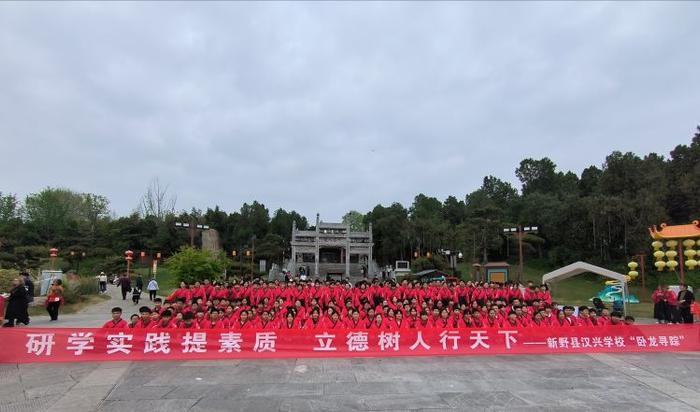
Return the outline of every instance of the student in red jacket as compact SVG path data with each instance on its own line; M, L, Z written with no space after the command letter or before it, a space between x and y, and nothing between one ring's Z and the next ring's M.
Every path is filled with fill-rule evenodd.
M541 311L536 312L532 319L532 320L529 325L533 328L548 328L549 326L544 320L544 310L539 310Z
M484 325L485 327L496 328L500 328L503 326L503 322L496 316L496 310L492 308L488 311L488 315L486 319L485 320Z
M337 311L333 311L329 318L324 319L325 327L325 329L343 329L346 327L345 326L344 322L340 320L340 317L338 312Z
M119 307L115 307L111 309L112 319L103 324L102 328L109 329L124 329L128 328L127 322L121 318L122 314L122 309Z
M585 306L580 306L579 309L579 314L577 319L578 323L577 325L580 326L595 326L595 325L592 318L591 319L589 308Z
M188 303L192 301L192 296L191 291L189 287L186 282L181 282L180 284L180 288L175 291L174 294L174 299L177 300L184 299L184 303Z
M321 318L319 310L317 308L313 308L310 318L306 321L304 325L304 329L309 329L314 330L323 329L324 323Z
M409 329L411 328L410 322L408 320L404 319L403 312L399 310L400 311L396 311L394 319L390 329L400 330Z
M428 314L426 311L422 311L420 315L420 317L418 321L415 325L415 329L423 330L424 329L432 329L434 328L434 324L432 322L429 318Z
M194 319L194 316L192 312L187 312L183 314L182 319L178 326L178 329L200 329L197 323Z
M245 310L241 310L238 319L234 320L231 326L231 330L247 330L253 328L253 322L249 320L249 313Z
M277 329L276 324L271 318L270 313L267 309L262 311L261 317L255 326L257 329L264 330L272 330Z
M556 318L553 323L553 327L562 327L567 328L572 327L572 325L570 321L568 321L563 310L556 313Z
M301 321L295 315L295 310L291 309L287 311L287 312L284 320L278 324L278 328L287 330L292 329L301 329L303 325Z
M215 308L212 307L209 312L209 318L202 321L199 325L201 329L224 329L228 327L225 325L220 312Z
M345 327L348 329L363 329L363 321L360 317L360 312L356 309L351 309L349 313L349 318L345 322Z
M367 328L369 330L390 330L390 323L387 321L385 321L381 313L377 313L374 318L373 322L368 323Z
M433 321L435 325L436 328L442 329L446 329L450 327L450 322L449 313L447 309L442 309L442 310L438 319Z
M568 322L569 326L578 326L579 322L576 316L574 316L574 310L575 310L573 306L568 305L563 307L563 311L565 316L565 322Z
M160 328L164 329L173 328L177 327L177 323L173 319L171 310L165 310L158 321L153 323L152 328Z
M152 321L151 318L151 312L152 312L150 308L146 306L139 307L140 318L133 327L135 329L145 329L150 327Z

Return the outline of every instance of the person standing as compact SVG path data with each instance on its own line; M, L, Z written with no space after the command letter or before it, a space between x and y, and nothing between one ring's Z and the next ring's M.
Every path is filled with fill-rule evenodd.
M122 309L119 307L114 307L111 311L112 316L111 320L106 322L101 328L108 329L126 329L128 326L127 322L121 318L122 314Z
M63 296L64 289L63 288L61 279L55 279L47 292L46 307L51 319L49 320L54 321L58 320L58 315L59 309L62 304L64 299Z
M677 300L678 300L678 306L680 314L681 320L684 323L693 323L693 316L690 310L692 304L695 302L694 295L692 292L688 290L688 286L684 284L680 284L680 289Z
M121 288L122 298L124 300L126 300L127 293L131 291L131 281L127 275L128 274L122 274L122 275L119 279L118 284Z
M34 300L35 286L28 272L23 272L22 275L25 288L27 291L27 299L28 303L32 303Z
M155 278L151 278L147 286L147 287L149 294L149 300L152 301L156 298L157 293L158 289L159 289L158 284Z
M27 291L25 287L23 279L15 278L12 283L12 288L9 296L7 299L7 308L5 314L5 318L7 321L2 327L15 327L15 321L18 323L22 323L26 325L29 323L29 318L27 310L28 305L27 296Z
M137 305L139 302L142 291L143 290L137 287L134 287L132 291L132 300L135 305Z
M656 319L656 323L666 323L668 316L669 310L667 306L667 291L663 285L659 285L652 295L652 300L654 304L653 314L655 319Z
M0 294L0 323L1 325L4 321L5 317L5 298L4 296Z
M108 280L107 276L104 272L100 272L100 275L98 276L99 288L101 293L106 293L107 289L107 280Z
M140 275L139 274L135 280L136 286L139 290L143 290L144 286L143 277Z

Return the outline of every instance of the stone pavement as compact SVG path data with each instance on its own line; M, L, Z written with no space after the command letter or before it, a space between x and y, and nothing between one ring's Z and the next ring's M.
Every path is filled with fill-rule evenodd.
M383 411L398 410L445 411L449 410L540 411L700 411L700 353L661 353L656 354L535 355L529 356L309 359L234 361L136 362L0 365L0 412L43 411L219 411Z
M153 304L148 299L148 293L140 295L147 298L141 300L138 305L134 305L131 299L131 294L128 294L126 300L122 300L120 289L112 285L108 285L107 293L110 297L110 299L87 306L77 313L65 315L59 313L59 317L57 321L51 322L48 315L36 316L31 316L29 327L100 327L111 318L111 307L118 306L123 309L123 318L128 319L131 314L138 313L138 307L143 306L152 306Z

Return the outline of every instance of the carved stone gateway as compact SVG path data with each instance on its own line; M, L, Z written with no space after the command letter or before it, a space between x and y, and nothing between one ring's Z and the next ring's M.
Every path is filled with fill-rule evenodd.
M340 275L346 278L360 277L364 275L373 276L372 251L373 246L372 229L371 222L367 231L352 232L348 224L321 222L317 213L315 229L311 230L298 230L295 222L293 223L291 244L292 252L291 261L294 272L298 275L300 267L305 269L307 274L317 277L325 277L329 275Z
M210 228L210 229L202 231L202 250L208 250L214 252L218 252L221 250L221 246L218 232L214 229Z

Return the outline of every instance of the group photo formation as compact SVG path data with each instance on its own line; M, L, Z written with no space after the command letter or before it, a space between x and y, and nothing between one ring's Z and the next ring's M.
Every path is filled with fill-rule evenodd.
M700 2L439 2L415 1L231 2L104 2L0 1L0 353L0 412L221 412L638 411L700 412L700 194Z
M151 306L142 306L125 320L123 307L112 307L112 317L102 328L156 328L260 330L289 329L327 330L334 329L394 330L398 329L523 328L629 325L634 324L634 317L608 308L600 300L599 307L560 305L553 301L546 286L466 282L452 283L438 282L424 283L403 281L398 285L394 282L361 282L357 285L335 282L266 283L220 284L206 280L190 286L184 283L165 299L155 298Z

